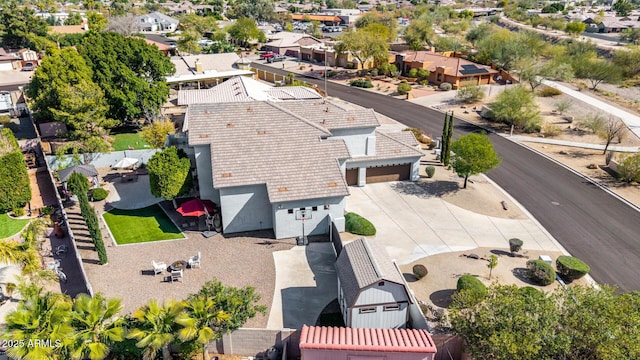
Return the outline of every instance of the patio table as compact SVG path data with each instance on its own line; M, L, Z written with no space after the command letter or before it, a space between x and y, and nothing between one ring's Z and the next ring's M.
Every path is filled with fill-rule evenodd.
M181 270L186 269L187 265L187 261L185 260L177 260L170 265L170 269L173 271L174 270Z

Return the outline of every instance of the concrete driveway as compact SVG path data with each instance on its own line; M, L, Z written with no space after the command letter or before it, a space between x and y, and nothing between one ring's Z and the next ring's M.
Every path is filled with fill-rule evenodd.
M426 194L422 188L411 182L392 182L388 183L369 184L364 187L350 187L350 195L347 204L347 211L358 213L373 223L377 229L377 234L372 239L383 244L390 256L401 264L407 264L427 256L445 252L470 250L479 247L509 248L508 239L516 237L524 241L524 249L562 251L556 242L538 222L531 218L525 220L505 219L478 214L449 203L439 198Z

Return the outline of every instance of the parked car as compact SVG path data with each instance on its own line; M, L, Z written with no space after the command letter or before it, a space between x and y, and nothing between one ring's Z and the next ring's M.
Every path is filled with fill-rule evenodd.
M286 56L282 55L275 55L267 59L268 64L269 63L285 61L286 60Z
M271 51L268 51L260 54L260 59L265 60L263 59L267 59L267 60L277 55L277 54Z
M22 71L34 71L36 67L36 65L32 62L26 62L23 66L21 70Z

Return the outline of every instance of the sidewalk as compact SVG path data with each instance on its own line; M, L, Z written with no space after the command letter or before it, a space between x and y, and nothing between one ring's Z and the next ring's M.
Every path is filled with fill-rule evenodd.
M533 137L517 135L510 136L507 134L497 133L500 135L513 141L520 142L531 142L549 144L588 149L599 150L604 150L605 145L601 144L597 144L576 142L554 139L537 137ZM621 152L629 152L634 153L640 151L640 147L635 147L613 146L609 145L608 150L612 151Z

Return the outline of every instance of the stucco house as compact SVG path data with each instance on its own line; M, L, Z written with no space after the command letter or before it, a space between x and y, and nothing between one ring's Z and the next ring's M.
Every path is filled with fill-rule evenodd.
M268 36L268 41L264 46L265 50L274 52L278 54L296 57L300 58L300 49L302 46L317 45L322 44L322 41L308 34L282 31Z
M176 31L180 21L176 19L156 11L148 14L137 16L136 19L141 31L150 32L171 32Z
M299 344L302 360L380 360L384 359L405 360L433 360L437 352L437 348L431 336L425 329L405 329L353 328L308 326L304 325L301 331Z
M402 53L396 54L394 64L406 77L411 69L427 69L430 73L428 81L439 86L442 83L450 83L456 89L461 86L468 85L477 85L490 84L494 82L493 77L500 72L488 66L477 64L471 61L457 57L451 57L428 51L407 51Z
M345 325L354 328L406 328L409 317L409 306L412 300L401 273L382 248L364 238L360 238L345 245L336 262L336 268L338 276L338 300Z
M242 58L235 53L222 53L218 54L205 54L181 56L171 56L171 62L175 65L176 72L172 75L165 78L169 86L175 89L199 89L212 87L228 79L238 76L251 76L255 75L252 71L240 68L239 63Z

